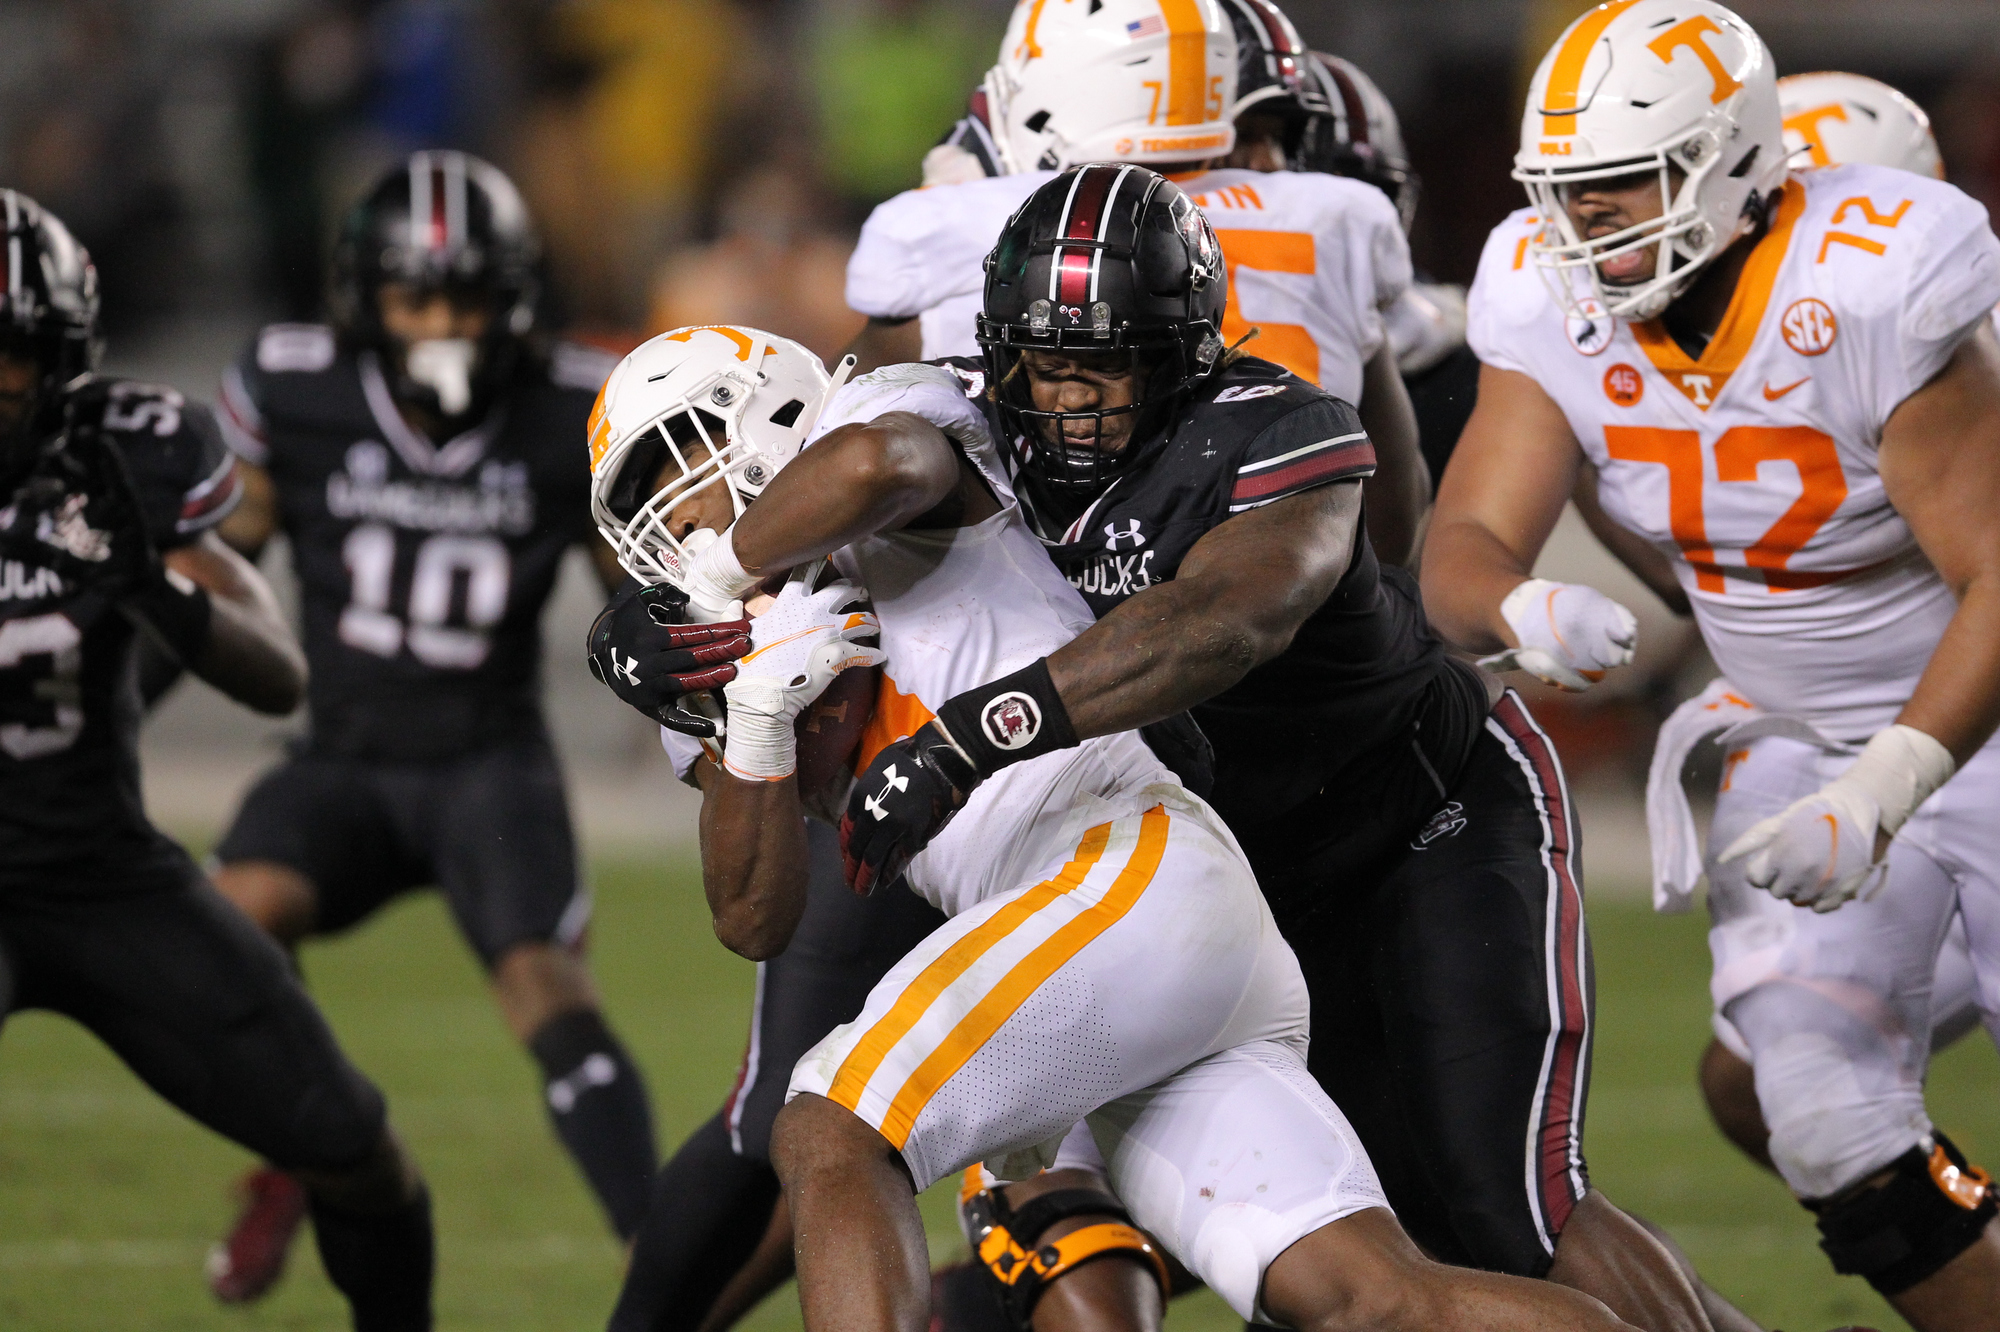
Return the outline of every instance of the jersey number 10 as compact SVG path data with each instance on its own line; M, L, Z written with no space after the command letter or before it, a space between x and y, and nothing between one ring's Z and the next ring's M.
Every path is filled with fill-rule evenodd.
M395 658L405 646L421 663L437 669L472 670L481 665L490 651L489 631L505 616L511 576L511 558L503 542L487 535L436 534L418 545L405 608L400 616L392 606L397 540L394 528L371 522L352 529L343 545L343 558L351 577L350 602L339 619L339 636L348 645L384 658ZM454 615L455 594L462 578L465 587L459 613Z

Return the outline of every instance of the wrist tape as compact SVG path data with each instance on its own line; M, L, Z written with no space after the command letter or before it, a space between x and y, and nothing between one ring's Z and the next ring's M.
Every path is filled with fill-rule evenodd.
M698 615L711 615L718 619L737 618L729 610L757 585L760 580L744 569L733 550L733 526L705 545L686 564L686 585L682 590L688 595L692 622L699 622Z
M1005 767L1079 744L1079 739L1051 679L1045 657L1008 676L958 694L939 708L936 723L980 780Z
M1839 779L1874 799L1879 811L1878 830L1893 836L1918 806L1947 781L1957 768L1948 750L1932 736L1906 725L1895 724L1873 735L1855 764Z
M185 666L206 645L212 629L213 609L210 593L174 570L165 570L165 576L124 598L123 605L147 624Z

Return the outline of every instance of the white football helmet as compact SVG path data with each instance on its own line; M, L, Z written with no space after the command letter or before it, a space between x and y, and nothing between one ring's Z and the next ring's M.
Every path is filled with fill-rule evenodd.
M605 383L589 419L593 518L626 571L643 582L682 584L683 561L692 555L667 528L671 510L695 492L717 484L725 485L736 516L802 448L827 401L854 366L848 357L831 379L816 356L796 342L748 327L694 326L655 336L625 356ZM678 468L678 478L655 484L668 467Z
M1233 149L1238 52L1232 25L1217 0L1018 0L998 60L983 82L1003 170L1009 174L1102 161L1168 165L1225 156Z
M1571 24L1541 61L1531 84L1513 176L1524 183L1543 227L1529 248L1561 305L1588 318L1584 300L1594 296L1612 316L1643 321L1659 314L1708 262L1759 221L1762 207L1788 176L1772 57L1761 39L1740 17L1712 0L1608 0ZM1563 207L1572 185L1657 172L1663 215L1592 240L1579 235ZM1652 276L1632 285L1607 285L1598 269L1607 259L1656 246Z
M1944 174L1941 156L1925 111L1898 89L1869 77L1843 72L1819 72L1789 76L1777 82L1786 145L1797 168L1862 163L1898 168L1942 179Z

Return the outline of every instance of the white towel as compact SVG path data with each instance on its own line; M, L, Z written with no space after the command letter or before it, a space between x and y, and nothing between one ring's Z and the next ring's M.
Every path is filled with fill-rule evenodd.
M1703 871L1702 847L1680 776L1689 754L1707 737L1763 716L1761 710L1733 690L1726 678L1716 678L1699 695L1680 705L1660 727L1649 771L1646 795L1646 813L1653 871L1652 898L1656 913L1683 913L1691 909L1694 888Z

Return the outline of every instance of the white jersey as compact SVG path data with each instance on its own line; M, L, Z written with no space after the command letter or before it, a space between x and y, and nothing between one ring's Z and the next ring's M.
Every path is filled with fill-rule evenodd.
M874 714L864 731L855 766L859 772L889 743L914 733L952 696L1019 670L1065 645L1095 621L1081 595L1060 575L1019 512L983 418L952 371L928 365L894 366L850 382L831 400L815 434L894 411L912 411L948 430L1004 505L1000 512L969 528L884 533L855 543L832 557L842 573L867 588L882 626L881 647L887 655ZM948 915L957 915L995 893L1013 890L1070 854L1082 830L1158 803L1148 787L1179 784L1135 732L1124 732L1007 767L979 786L968 803L907 869L910 887Z
M1409 253L1395 208L1380 190L1357 180L1322 174L1228 169L1175 178L1177 184L1208 216L1218 235L1229 274L1229 301L1221 333L1231 344L1255 327L1262 332L1247 350L1281 365L1347 402L1360 401L1363 365L1385 344L1383 312L1401 297L1412 279ZM877 207L867 222L848 268L847 301L858 312L883 319L921 316L924 358L979 354L974 323L983 299L984 259L1015 210L1055 173L1032 172L906 192Z
M1712 655L1739 691L1767 711L1802 715L1835 739L1858 742L1891 722L1911 694L1956 604L1885 494L1876 459L1882 428L1897 405L1936 374L2000 299L2000 248L1981 205L1942 182L1887 168L1851 165L1795 174L1784 189L1772 227L1747 262L1729 308L1703 356L1690 359L1659 325L1563 314L1526 250L1539 223L1522 209L1491 234L1469 300L1469 342L1483 363L1529 375L1557 402L1600 479L1599 499L1608 515L1672 556Z

